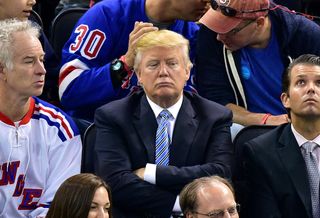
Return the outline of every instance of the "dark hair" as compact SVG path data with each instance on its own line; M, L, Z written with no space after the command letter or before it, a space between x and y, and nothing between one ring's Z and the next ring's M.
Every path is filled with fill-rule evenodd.
M110 204L109 217L112 218L111 206L111 191L108 185L99 177L93 174L85 173L81 174L78 174L71 177L64 181L58 189L52 202L46 218L87 218L88 216L92 201L94 197L95 193L98 188L102 187L106 188L110 200Z
M221 177L217 176L212 176L210 177L203 177L196 179L192 182L188 184L184 187L180 193L179 198L181 208L184 215L188 213L192 213L192 212L196 211L199 205L198 204L197 194L200 188L205 186L209 186L212 184L217 183L221 183L227 186L232 193L234 198L235 198L235 193L233 188L230 182L227 180Z
M320 57L312 54L304 54L293 60L293 62L289 64L289 65L285 70L283 74L282 81L282 92L289 94L288 93L288 92L290 84L291 72L294 66L295 67L297 65L311 65L320 66Z

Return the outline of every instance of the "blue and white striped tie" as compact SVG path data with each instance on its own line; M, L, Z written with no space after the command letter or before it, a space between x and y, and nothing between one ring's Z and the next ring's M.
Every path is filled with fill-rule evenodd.
M156 134L156 146L155 159L155 163L158 165L165 165L165 166L169 165L169 135L168 131L169 119L172 116L169 111L165 110L163 110L159 115L161 119L160 120Z

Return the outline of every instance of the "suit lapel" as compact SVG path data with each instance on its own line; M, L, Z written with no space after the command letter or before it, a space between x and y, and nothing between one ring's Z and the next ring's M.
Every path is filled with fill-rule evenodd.
M196 132L198 128L199 122L196 118L196 114L188 98L184 96L182 105L177 117L173 133L173 138L172 143L170 149L170 165L181 166L185 165L186 160L189 153L189 150L192 144L195 137Z
M294 136L291 129L291 125L287 125L279 139L279 142L284 146L278 148L278 152L283 164L286 168L291 179L297 191L297 192L310 216L311 218L311 198L308 180L305 164L303 157L302 157L300 149Z
M145 94L141 97L140 105L134 112L133 123L135 127L135 128L139 135L146 149L149 163L154 163L155 161L155 137L157 126L157 122L156 120L153 112L147 101Z

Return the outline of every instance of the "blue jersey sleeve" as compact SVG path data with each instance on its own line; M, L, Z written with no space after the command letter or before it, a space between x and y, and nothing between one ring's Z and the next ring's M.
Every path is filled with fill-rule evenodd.
M65 45L62 52L62 65L59 77L59 94L63 107L67 110L80 110L87 107L95 108L103 104L122 97L129 93L129 89L123 89L119 87L113 87L109 71L110 63L113 59L118 58L126 52L128 45L128 38L129 34L133 28L133 25L128 25L125 30L121 30L123 17L120 7L114 12L106 5L99 5L99 4L89 10L83 16L76 25L71 36ZM119 28L115 28L118 24Z

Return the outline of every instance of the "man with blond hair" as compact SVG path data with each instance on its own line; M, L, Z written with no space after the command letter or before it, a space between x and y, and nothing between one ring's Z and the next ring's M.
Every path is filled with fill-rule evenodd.
M177 212L181 212L177 196L184 185L199 177L217 174L223 177L231 177L231 166L233 149L229 129L232 117L230 110L195 94L184 92L183 88L190 75L190 69L192 65L189 58L188 40L178 33L166 30L148 32L136 43L134 67L138 80L144 91L139 92L120 100L112 102L98 109L95 115L95 123L97 127L97 134L96 147L98 166L98 173L112 188L115 212L120 212L123 217L169 217Z

